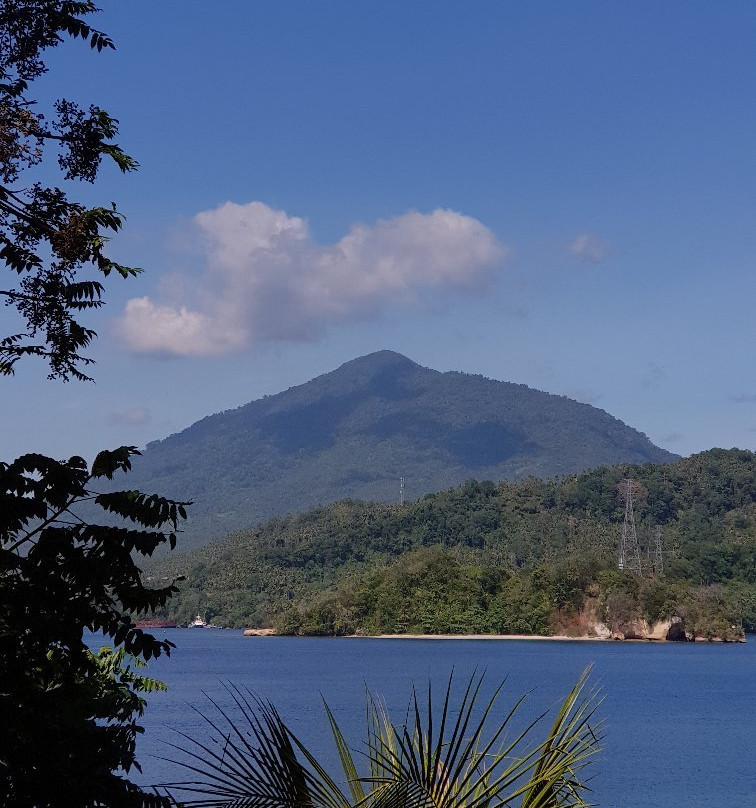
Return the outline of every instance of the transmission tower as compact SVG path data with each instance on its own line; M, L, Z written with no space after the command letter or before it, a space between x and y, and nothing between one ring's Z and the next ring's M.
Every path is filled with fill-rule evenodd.
M663 557L661 539L661 527L657 526L655 530L655 549L653 566L655 575L660 576L663 574Z
M631 479L626 479L624 483L625 501L625 513L621 541L618 566L620 570L626 569L639 575L641 574L641 561L633 508L633 484Z
M405 479L402 475L400 478L400 505L404 505L405 491Z

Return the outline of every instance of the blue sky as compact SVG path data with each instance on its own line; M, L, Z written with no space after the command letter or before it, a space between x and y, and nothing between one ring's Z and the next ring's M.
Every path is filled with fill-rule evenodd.
M393 349L428 367L477 373L569 396L602 408L668 449L685 455L716 446L753 448L756 441L756 53L756 4L749 2L398 2L102 2L95 24L115 37L118 51L99 55L73 42L50 54L50 72L36 89L40 100L61 96L102 106L121 121L120 144L142 164L139 173L125 177L106 167L96 185L75 190L91 203L116 201L129 222L111 246L115 258L146 268L138 280L108 282L106 307L89 321L101 336L93 350L95 384L48 382L44 365L29 361L2 384L0 458L37 450L60 458L164 437L207 415L286 389L374 350ZM10 310L1 310L1 333L15 330Z

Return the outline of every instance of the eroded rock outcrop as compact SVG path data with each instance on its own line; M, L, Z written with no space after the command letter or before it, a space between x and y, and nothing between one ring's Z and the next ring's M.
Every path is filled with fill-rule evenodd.
M701 635L687 630L680 617L674 617L670 619L651 622L644 619L635 620L625 625L621 629L611 632L612 639L622 640L640 640L678 642L745 642L745 634L735 626L730 627L727 631L720 634ZM600 636L598 631L606 628L603 624L599 624L595 636Z

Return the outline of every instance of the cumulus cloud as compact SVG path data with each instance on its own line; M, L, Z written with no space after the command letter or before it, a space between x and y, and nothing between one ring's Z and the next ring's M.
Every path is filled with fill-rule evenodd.
M371 225L357 224L336 244L321 246L312 241L306 221L258 202L241 205L229 202L215 209L197 214L193 220L206 250L206 272L193 290L175 282L163 301L145 297L129 299L116 327L132 351L190 356L221 355L264 341L315 340L333 325L375 318L390 303L417 302L430 293L460 290L483 291L508 251L480 221L443 208L428 214L412 212Z
M567 246L568 252L583 262L595 264L599 263L610 251L610 244L606 241L595 235L587 233L580 233Z

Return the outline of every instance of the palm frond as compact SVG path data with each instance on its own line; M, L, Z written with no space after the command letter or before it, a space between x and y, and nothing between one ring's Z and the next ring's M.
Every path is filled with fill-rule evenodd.
M547 738L539 749L538 761L535 767L523 800L522 808L553 808L567 806L582 808L588 804L582 798L581 792L585 787L578 778L579 770L584 767L600 742L600 725L593 730L589 724L598 703L596 690L580 703L578 700L586 684L591 667L584 671L575 687L568 695L557 715Z
M317 782L317 777L300 762L295 751L296 741L273 705L239 688L226 686L243 720L230 717L218 703L208 697L214 708L225 721L224 727L211 717L197 710L214 732L214 746L199 741L183 733L179 733L188 743L189 747L169 744L182 753L189 759L169 761L197 775L197 779L162 784L158 787L188 808L323 808L335 808L331 802L320 799L321 784Z
M549 713L544 713L516 729L514 720L525 698L521 697L504 713L497 711L503 681L487 699L482 696L483 675L474 673L467 682L458 705L453 696L454 675L449 676L440 710L436 710L430 684L424 699L413 688L403 723L394 724L384 704L367 690L367 739L361 755L367 773L361 776L354 755L331 709L325 704L326 715L341 766L339 780L348 784L348 795L288 727L271 704L235 687L227 686L242 722L212 701L224 723L201 714L214 732L214 747L183 735L189 747L173 745L189 757L177 763L199 777L188 782L164 784L161 788L175 799L175 793L186 793L195 798L181 803L189 808L457 808L498 808L515 804L523 808L585 808L583 770L597 750L601 739L591 724L598 703L596 692L583 696L589 671L585 671L559 708L544 740L533 742L534 733Z
M337 722L328 704L324 701L324 706L344 774L354 803L358 804L363 802L366 797L351 751Z
M598 748L599 739L587 723L593 712L593 696L581 701L587 670L565 700L544 742L531 744L534 729L543 722L546 714L540 715L507 741L505 737L525 697L519 699L504 716L492 721L503 684L484 702L481 698L482 676L473 675L467 684L455 720L451 722L453 676L449 680L441 708L438 729L434 729L434 711L432 691L429 686L425 711L421 709L419 696L413 691L408 721L400 728L384 722L379 733L374 733L369 751L373 768L382 770L364 779L372 784L371 801L373 808L449 808L486 808L522 799L522 808L544 808L585 805L580 796L585 787L577 775Z

